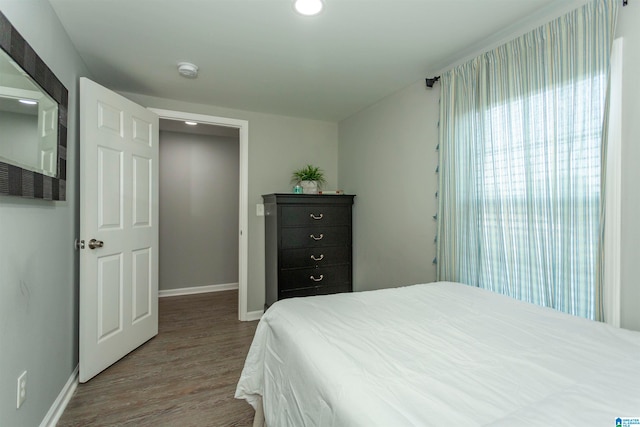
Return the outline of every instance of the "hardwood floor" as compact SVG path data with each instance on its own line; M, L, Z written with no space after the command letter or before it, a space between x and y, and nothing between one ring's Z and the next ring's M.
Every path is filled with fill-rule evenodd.
M88 382L79 386L57 425L61 427L77 426L251 426L254 410L244 401L236 400L233 396L257 323L237 321L237 290L197 295L161 298L159 302L159 334L154 338Z

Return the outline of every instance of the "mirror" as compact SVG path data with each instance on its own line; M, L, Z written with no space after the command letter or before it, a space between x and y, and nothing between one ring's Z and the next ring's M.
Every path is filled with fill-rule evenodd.
M0 133L2 141L0 145L0 161L12 163L23 168L55 178L57 170L57 137L58 105L46 92L42 91L36 83L4 52L0 52Z
M0 194L55 200L66 200L66 150L67 90L0 11L0 95Z

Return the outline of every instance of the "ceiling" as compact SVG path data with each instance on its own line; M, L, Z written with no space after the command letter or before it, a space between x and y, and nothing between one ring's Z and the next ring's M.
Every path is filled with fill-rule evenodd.
M114 90L237 109L332 121L340 121L396 91L441 71L461 60L528 30L582 4L586 0L324 0L325 10L316 17L304 17L293 12L292 0L49 0L80 55L97 82ZM193 62L201 68L197 79L187 79L177 74L177 63L183 61Z

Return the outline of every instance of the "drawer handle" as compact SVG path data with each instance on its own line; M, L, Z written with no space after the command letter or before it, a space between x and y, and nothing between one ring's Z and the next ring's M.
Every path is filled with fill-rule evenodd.
M322 213L317 216L316 216L312 213L311 212L310 216L312 219L317 220L321 220L323 218L323 214Z
M322 274L318 277L320 278L314 278L316 277L312 275L311 274L310 279L316 282L319 282L323 280L324 276Z
M315 255L311 255L310 258L315 261L321 261L324 257L324 256L322 253L319 258L316 258Z
M318 241L322 239L323 239L324 235L322 233L318 236L320 237L317 237L313 234L310 235L310 238L314 239L314 240Z

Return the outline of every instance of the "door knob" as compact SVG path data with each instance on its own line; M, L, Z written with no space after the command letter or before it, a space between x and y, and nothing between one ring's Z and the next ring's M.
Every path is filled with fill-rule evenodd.
M92 249L100 248L104 246L104 242L95 239L91 239L88 244L89 248Z

